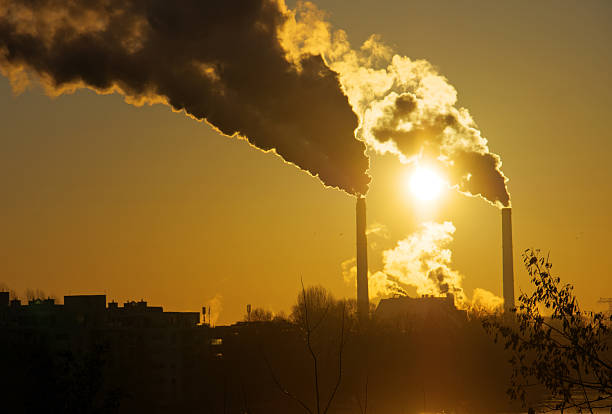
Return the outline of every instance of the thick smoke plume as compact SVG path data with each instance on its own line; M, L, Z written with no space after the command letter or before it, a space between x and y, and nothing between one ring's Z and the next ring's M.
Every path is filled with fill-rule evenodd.
M395 54L374 36L365 42L359 50L352 49L343 31L332 31L323 14L310 3L302 3L285 26L281 38L291 60L298 62L306 56L322 55L329 67L340 74L340 80L353 108L360 118L358 137L378 152L395 154L405 163L422 160L444 171L448 181L462 193L481 197L498 207L510 205L510 199L506 185L507 179L501 170L501 160L499 156L490 152L486 141L466 108L456 108L457 93L453 86L425 60L415 60Z
M382 252L383 266L382 270L369 274L369 289L371 297L386 297L394 295L407 295L409 287L415 289L418 295L425 295L442 296L449 293L454 295L457 305L462 308L474 307L492 310L502 305L503 300L487 290L476 288L470 300L462 287L463 276L452 267L452 253L448 246L452 242L455 229L454 225L449 221L442 223L427 222L422 224L418 231L397 242L396 246ZM347 282L354 283L356 279L356 264L354 258L342 263L343 276Z
M428 62L396 55L373 36L358 50L351 49L344 31L333 32L321 13L309 2L300 3L296 11L288 10L283 0L129 0L0 0L0 71L11 80L16 90L21 90L34 75L52 96L85 87L103 93L121 92L132 104L164 103L197 119L206 121L225 135L242 137L263 151L272 151L321 179L326 185L340 188L351 194L366 194L369 181L364 144L355 138L354 134L374 150L396 154L403 163L424 159L437 164L452 185L465 194L477 195L499 206L509 206L509 196L499 156L490 152L486 142L466 108L455 108L457 92Z
M52 96L72 92L79 88L88 88L101 93L122 93L130 104L164 103L199 120L205 120L225 135L242 137L261 150L274 151L283 158L316 176L326 185L340 188L351 194L365 194L369 183L368 166L364 143L354 138L358 120L339 84L337 74L329 68L319 54L310 53L291 60L278 37L293 16L281 0L0 0L0 71L10 79L15 89L19 92L34 76Z

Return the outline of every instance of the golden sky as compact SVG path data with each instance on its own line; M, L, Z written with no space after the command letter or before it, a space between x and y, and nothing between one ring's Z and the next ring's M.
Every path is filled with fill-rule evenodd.
M274 156L253 149L244 141L222 137L208 126L160 105L137 107L126 104L119 95L100 96L85 90L51 99L35 87L15 97L7 79L0 76L0 281L21 293L27 288L40 288L55 295L101 293L121 302L141 298L170 310L198 310L215 296L222 301L221 323L240 319L247 303L277 311L291 307L302 279L307 284L323 284L338 296L354 296L354 287L343 282L341 263L354 255L354 199L341 191L323 187L319 181ZM518 289L528 289L528 278L520 263L520 251L531 246L550 251L554 267L564 281L574 284L584 307L603 310L597 299L612 296L612 259L608 251L612 221L609 209L612 169L608 158L612 148L610 127L612 47L612 4L608 1L364 1L315 1L335 27L345 29L354 48L375 32L400 54L429 60L458 90L459 105L468 108L495 153L502 157L504 173L508 176L513 208L516 282ZM435 208L425 208L405 191L406 169L392 156L370 154L372 182L368 196L368 222L387 225L389 237L370 249L371 271L380 268L381 252L415 231L423 220L454 222L453 267L463 274L466 292L480 287L501 295L501 220L499 210L483 201L447 191Z

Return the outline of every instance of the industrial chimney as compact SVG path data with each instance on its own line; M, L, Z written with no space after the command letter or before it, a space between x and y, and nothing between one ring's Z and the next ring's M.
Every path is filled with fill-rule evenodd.
M513 260L512 231L511 208L502 208L502 238L503 260L503 289L504 309L506 312L515 307L514 298L514 283Z
M369 317L369 304L368 281L367 245L366 226L366 208L365 197L359 196L356 202L356 240L357 280L357 309L360 322L365 322Z

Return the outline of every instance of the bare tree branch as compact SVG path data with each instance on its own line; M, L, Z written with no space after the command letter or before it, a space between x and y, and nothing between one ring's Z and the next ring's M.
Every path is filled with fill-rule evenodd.
M263 358L268 368L270 374L275 384L280 391L286 396L297 402L301 406L305 409L308 413L313 414L312 410L300 399L284 387L283 386L280 381L275 375L270 363L266 356L264 354Z
M341 324L340 341L338 353L338 375L336 383L334 388L330 396L326 406L324 410L324 414L326 414L331 404L340 385L342 377L342 357L344 345L345 316L345 306L346 306L344 302L342 302L342 315Z

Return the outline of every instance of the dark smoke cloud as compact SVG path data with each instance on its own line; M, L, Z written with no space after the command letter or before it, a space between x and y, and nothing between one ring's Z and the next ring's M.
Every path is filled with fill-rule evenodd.
M304 56L299 62L289 62L278 38L279 30L286 21L287 13L281 0L33 0L0 0L0 69L18 87L25 74L35 74L51 94L61 94L84 86L105 93L116 91L125 95L128 102L138 104L163 102L200 120L204 119L227 136L241 135L260 150L274 151L288 161L318 177L328 186L338 187L351 194L366 194L370 178L366 173L368 166L364 143L355 139L354 132L358 121L340 87L336 73L329 69L319 55Z
M466 192L475 195L479 195L488 200L501 203L505 207L510 206L510 197L506 187L506 178L501 172L501 161L499 156L493 153L469 152L470 151L456 151L453 156L454 164L449 168L452 182L457 183L460 191Z

